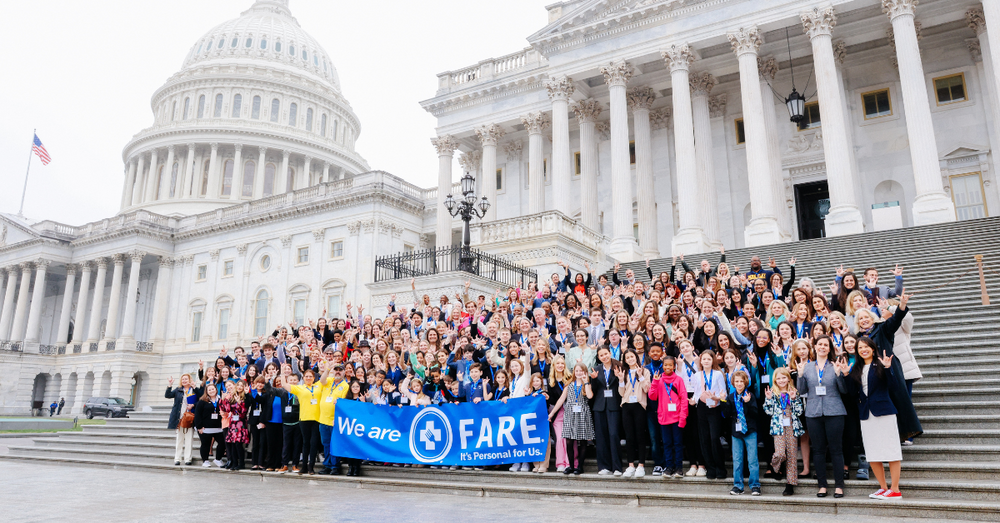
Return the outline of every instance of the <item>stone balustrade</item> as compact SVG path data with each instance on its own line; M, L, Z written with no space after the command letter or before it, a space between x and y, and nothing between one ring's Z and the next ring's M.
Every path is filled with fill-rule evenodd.
M499 79L541 66L547 63L547 59L530 47L517 52L497 58L492 58L481 61L477 64L454 71L445 72L438 75L439 81L439 94L449 92L454 89L460 89L483 82Z

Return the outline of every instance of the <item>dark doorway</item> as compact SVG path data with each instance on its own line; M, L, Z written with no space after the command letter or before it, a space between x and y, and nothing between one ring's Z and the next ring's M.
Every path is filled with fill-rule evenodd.
M799 239L802 240L825 237L825 217L829 211L830 205L829 194L827 182L823 181L811 183L795 185L795 196L797 215L797 221L799 233Z

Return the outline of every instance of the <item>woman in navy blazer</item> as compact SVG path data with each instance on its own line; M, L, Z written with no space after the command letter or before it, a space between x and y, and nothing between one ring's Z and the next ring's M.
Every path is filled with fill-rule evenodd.
M876 355L876 344L870 337L863 337L858 340L857 349L858 358L850 372L849 386L853 387L859 402L859 414L863 439L868 461L880 485L880 489L869 496L874 499L902 499L899 484L902 456L896 417L897 411L891 399L889 390L893 372L892 365L894 357L890 354ZM883 462L889 462L892 479L891 488L887 488ZM838 363L839 369L844 369L848 365L846 359L841 359Z

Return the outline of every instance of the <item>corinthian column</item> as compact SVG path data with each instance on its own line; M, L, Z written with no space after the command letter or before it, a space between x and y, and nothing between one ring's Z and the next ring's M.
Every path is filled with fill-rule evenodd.
M35 262L36 271L35 280L32 295L32 301L30 306L25 336L25 344L38 343L43 304L45 293L45 286L47 270L50 261L44 259L40 259Z
M126 300L122 331L121 337L123 340L123 349L129 349L133 348L137 306L136 301L139 282L141 274L141 263L146 253L142 251L131 251L129 255L131 262L128 284L126 294Z
M76 273L77 267L72 264L66 264L66 271L67 275L60 312L57 334L55 343L60 345L69 343L68 336Z
M482 183L484 194L491 204L483 220L487 221L496 220L497 198L496 167L497 163L496 155L498 142L505 133L504 129L496 124L490 124L476 129L475 131L482 145Z
M159 181L157 177L158 161L158 150L154 148L151 153L151 159L146 181L144 202L151 202L156 200Z
M454 153L458 146L458 142L450 135L444 135L430 140L438 152L439 164L437 200L436 237L436 248L450 246L452 242L451 216L444 204L447 196L451 192L452 180L452 168Z
M636 193L639 234L639 245L644 258L659 258L659 251L657 237L657 221L655 199L655 188L652 162L650 116L650 108L655 99L655 92L650 87L637 87L628 91L627 100L633 114L633 119L636 161L636 177L637 189Z
M708 243L712 249L717 249L721 246L718 213L718 200L715 179L713 142L709 100L710 93L716 83L714 76L706 72L690 76L690 87L692 98L692 115L695 140L698 204L701 220Z
M7 278L2 309L0 313L0 339L5 340L10 340L9 334L14 312L14 298L19 277L20 271L19 266L13 265L6 268Z
M767 80L774 80L778 69L777 61L772 57L758 57L758 72L760 76L760 86L768 155L770 163L773 200L775 205L774 212L778 222L780 234L784 240L790 238L791 224L791 214L786 203L785 191L780 144L780 136L774 96Z
M633 235L632 206L633 193L630 169L627 94L627 83L633 74L632 66L622 59L600 68L609 89L610 101L611 176L612 196L613 231L610 254L618 260L625 262L634 260L639 257L638 247Z
M144 174L145 164L145 153L141 152L138 155L138 160L131 202L133 206L142 203L143 199L143 184L145 176Z
M25 325L25 321L27 313L29 300L29 289L31 281L32 262L24 262L20 264L21 274L21 278L11 332L10 341L24 341Z
M92 265L89 261L81 263L80 291L77 300L77 308L74 320L74 329L72 339L72 344L82 344L87 333L85 328L90 282L92 271Z
M763 106L757 60L759 48L763 41L756 25L727 34L739 64L746 144L746 149L751 205L751 220L745 231L745 242L748 247L778 243L781 239L779 225L774 211L772 169L768 151Z
M168 311L169 293L172 277L172 270L174 262L171 258L160 257L153 309L153 320L150 341L156 344L162 343L165 337L167 315Z
M837 20L832 8L815 9L801 14L803 26L811 41L818 94L824 129L822 135L831 207L825 221L825 229L828 237L864 233L863 217L856 203L851 169L847 135L848 129L844 112L842 87L838 80L832 40L832 30Z
M218 167L218 143L211 143L210 145L211 151L210 156L208 178L208 184L206 198L213 199L218 199L220 195L221 184L220 181L221 177L219 173L220 169Z
M602 111L599 101L591 99L576 102L573 106L573 110L579 122L580 134L581 162L581 219L584 226L599 233L597 180L598 164L598 152L596 140L596 122Z
M522 122L529 136L529 215L545 211L544 162L543 155L543 140L542 131L549 127L550 121L545 113L535 112L521 117Z
M242 189L243 168L242 165L242 144L240 143L234 144L235 150L233 173L231 180L230 193L228 196L230 200L239 200L241 195Z
M253 188L251 192L251 199L258 199L263 197L264 181L266 162L266 147L260 146L258 149L258 162L254 179ZM272 191L273 193L274 180L272 180Z
M281 171L275 175L274 183L277 188L274 194L283 194L291 190L288 177L289 163L291 151L289 150L283 150L282 155Z
M995 141L1000 141L1000 76L996 76L1000 68L1000 7L996 1L984 0L982 9L970 9L967 13L967 20L979 39L985 73L984 82L987 86L994 129Z
M90 344L96 343L100 334L100 328L102 317L103 302L107 265L107 259L102 257L96 260L98 268L95 284L94 296L92 301L89 330L86 342Z
M913 214L915 225L922 225L952 221L956 219L954 204L944 191L936 142L914 20L916 0L882 0L883 9L891 22L894 35L901 90L906 117L906 123L912 167L916 186L916 195L913 205Z
M128 165L128 172L126 180L126 184L121 209L124 209L131 206L133 195L136 176L136 171L137 163L134 158L129 160Z
M109 301L109 308L103 342L115 341L117 337L119 312L121 295L121 287L125 256L121 254L113 254L112 259L114 264Z
M569 128L568 101L575 89L572 78L563 76L544 83L552 103L552 143L553 209L563 212L567 216L571 216L570 186L571 182L571 156L569 142Z
M694 133L689 71L690 65L696 58L688 45L673 45L661 53L671 74L673 116L677 167L676 171L678 194L677 200L679 219L679 229L672 240L672 255L708 252L709 243L705 233L699 203L699 184Z
M163 179L159 181L157 189L156 200L171 198L171 191L176 191L175 185L177 180L173 179L173 167L175 155L175 145L171 145L167 147L168 153L166 163L164 167L164 174ZM165 189L162 185L166 185Z

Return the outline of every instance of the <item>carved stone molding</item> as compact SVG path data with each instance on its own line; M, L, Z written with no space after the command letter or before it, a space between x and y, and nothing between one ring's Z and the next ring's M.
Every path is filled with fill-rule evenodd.
M567 100L573 93L575 89L572 78L565 76L561 76L549 80L544 83L546 89L551 100Z
M778 71L778 67L777 60L773 57L757 57L758 71L762 79L773 81Z
M481 151L477 150L466 153L462 153L459 158L459 163L463 170L467 172L474 172L478 170L480 166L482 157Z
M602 140L608 140L610 137L610 121L597 122L595 127L595 131Z
M522 154L522 148L523 146L521 141L511 141L504 144L503 148L506 155L508 161L520 161Z
M651 87L636 87L631 89L627 93L627 101L628 105L633 111L642 109L649 110L656 98L656 93Z
M969 26L974 32L978 36L986 31L986 25L984 12L981 7L972 7L966 13L966 18Z
M546 113L538 112L534 112L521 117L521 120L528 134L539 134L550 126L551 123L550 118Z
M800 18L802 22L804 31L810 39L823 35L832 36L832 31L837 22L836 16L832 7L828 7L823 9L817 8L801 13Z
M322 241L325 237L326 232L325 229L317 229L312 231L312 235L313 235L315 241L318 242Z
M499 141L505 134L505 130L498 124L489 124L484 126L476 128L475 132L482 145L497 145Z
M361 221L352 221L347 224L349 234L354 235L359 234L361 227Z
M649 115L651 128L653 130L665 129L669 126L671 118L671 109L667 107L651 111Z
M126 255L124 254L118 253L113 255L112 254L112 258L114 265L119 266L123 266L125 261Z
M633 74L633 68L629 63L623 60L613 61L608 66L601 66L600 71L608 86L625 86Z
M286 248L289 247L292 241L292 236L290 235L284 235L279 238L282 244L282 246Z
M976 63L982 62L983 59L982 54L981 41L977 38L971 38L966 40L966 43L973 61Z
M838 64L842 65L845 63L847 55L846 43L841 40L833 43L833 50L835 58Z
M672 72L675 70L689 70L691 64L695 61L696 57L688 44L675 44L666 49L660 51L660 55L664 60L667 67L668 71Z
M601 103L596 100L592 99L585 99L573 103L571 107L577 119L582 123L589 123L596 122L602 111Z
M370 233L374 232L376 224L376 220L372 219L362 220L361 222L365 232Z
M738 56L749 53L756 54L763 43L763 38L756 25L744 28L742 27L732 33L728 33L727 36L731 44L733 52Z
M699 74L696 73L689 76L689 86L693 96L708 96L717 83L717 81L713 75L704 71L703 73Z
M455 150L458 148L459 144L455 138L450 135L446 135L431 139L432 144L436 149L439 156L452 156Z
M209 251L209 254L212 261L216 261L219 259L221 251L220 249L214 249Z
M882 0L882 11L886 14L890 21L900 16L907 15L915 15L915 8L918 3L918 0Z
M427 234L420 234L418 241L418 244L419 248L424 249L428 248L429 244L429 235Z
M238 254L238 255L243 256L245 256L248 250L248 244L246 243L241 243L236 246Z
M721 117L725 116L727 105L727 93L722 93L718 95L710 97L709 100L710 117L713 118Z

